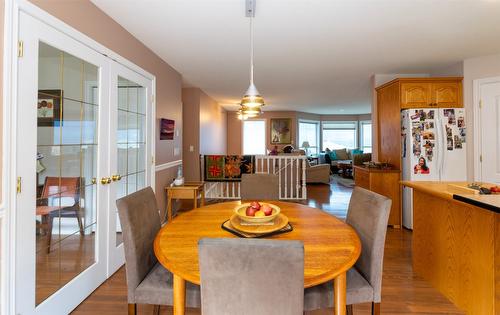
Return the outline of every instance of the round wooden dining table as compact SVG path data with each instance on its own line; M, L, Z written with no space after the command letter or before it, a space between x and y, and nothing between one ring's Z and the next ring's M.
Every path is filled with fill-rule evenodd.
M293 231L268 237L279 240L301 240L304 245L304 287L308 288L334 279L334 314L345 314L346 308L346 271L353 266L360 254L361 250L360 240L353 228L339 219L321 210L296 203L271 201L281 208L281 212L288 217ZM236 206L241 204L240 200L209 205L191 210L180 214L169 223L162 227L155 239L154 246L155 255L163 266L173 273L173 306L174 314L185 314L185 280L200 285L200 278L198 258L198 241L202 238L232 238L237 236L221 228L221 224L230 218Z

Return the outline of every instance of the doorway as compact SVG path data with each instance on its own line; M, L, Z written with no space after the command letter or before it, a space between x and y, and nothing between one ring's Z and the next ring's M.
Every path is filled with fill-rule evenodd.
M64 33L21 11L19 15L19 38L23 44L23 54L18 58L17 127L15 132L17 192L15 203L15 312L19 314L67 314L72 310L124 263L123 247L115 203L117 199L150 185L153 177L151 164L153 119L152 102L153 81L111 59Z
M474 94L477 105L475 109L475 135L476 149L475 147L476 156L475 179L479 181L500 184L500 77L491 78L476 80L474 83Z

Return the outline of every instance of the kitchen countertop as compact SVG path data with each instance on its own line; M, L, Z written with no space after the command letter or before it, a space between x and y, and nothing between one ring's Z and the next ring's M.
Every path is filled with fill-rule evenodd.
M451 190L449 184L465 187L467 187L468 182L451 182L429 181L402 181L401 184L408 187L445 199L454 200L470 204L496 213L500 213L500 194L492 195L483 195L464 192L459 192ZM495 185L490 185L486 184L486 186L493 186Z

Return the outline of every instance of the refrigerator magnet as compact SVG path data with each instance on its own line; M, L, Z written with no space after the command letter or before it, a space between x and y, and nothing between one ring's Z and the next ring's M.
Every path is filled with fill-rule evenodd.
M453 138L450 136L448 136L447 139L447 150L452 151L453 149Z
M461 139L462 143L465 143L466 141L466 128L459 128L459 132Z
M460 128L464 128L465 126L465 122L464 117L458 117L457 124L458 127Z
M424 140L435 140L435 136L433 132L427 131L423 133L422 136Z
M454 135L454 148L457 149L462 149L462 143L461 139L459 135Z
M418 162L414 167L414 174L429 174L430 172L430 170L428 166L427 167L427 162L425 158L422 156L420 156L418 160Z

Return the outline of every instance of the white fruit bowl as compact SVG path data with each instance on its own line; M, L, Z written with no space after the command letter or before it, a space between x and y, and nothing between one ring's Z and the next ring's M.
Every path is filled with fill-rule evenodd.
M246 209L252 204L250 203L245 203L235 207L234 211L237 216L242 220L251 223L266 223L271 221L275 219L279 214L281 210L280 207L270 203L260 203L261 207L267 204L268 205L272 208L272 212L271 215L267 216L258 217L252 216L247 216L246 213Z

